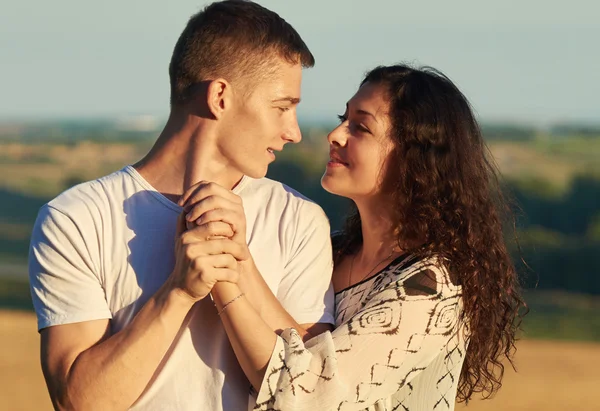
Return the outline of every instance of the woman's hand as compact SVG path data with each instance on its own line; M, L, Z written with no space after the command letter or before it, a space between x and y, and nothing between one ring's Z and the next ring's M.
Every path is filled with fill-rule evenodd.
M246 218L241 198L230 191L215 183L201 182L188 189L181 198L179 204L185 208L187 227L196 231L200 237L206 240L212 240L226 238L238 245L240 251L235 256L237 263L237 270L239 274L239 288L243 291L255 310L261 314L264 301L272 294L257 268L249 250L246 240ZM220 292L220 286L215 291ZM220 296L213 294L213 298Z
M242 199L231 191L215 183L202 181L191 187L184 193L179 202L186 212L186 221L188 229L195 226L203 227L202 231L206 239L226 237L237 243L245 252L240 261L250 258L250 254L246 240L246 219ZM230 225L228 230L223 224Z
M239 278L238 265L237 261L246 258L247 248L240 247L239 244L227 237L227 223L205 225L186 230L183 213L178 220L178 225L175 249L176 264L168 280L172 289L179 290L194 301L202 299L209 294L216 283L220 281L237 283ZM205 240L215 235L219 235L222 237L209 241Z

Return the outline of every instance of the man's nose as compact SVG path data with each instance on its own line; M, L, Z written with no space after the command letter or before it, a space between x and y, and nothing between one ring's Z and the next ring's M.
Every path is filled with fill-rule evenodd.
M284 140L288 141L289 142L296 143L300 142L302 138L300 128L296 117L295 115L293 119L290 123L283 135Z

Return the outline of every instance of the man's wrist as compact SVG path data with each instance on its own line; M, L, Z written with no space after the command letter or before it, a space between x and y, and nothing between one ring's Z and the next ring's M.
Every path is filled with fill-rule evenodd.
M180 288L172 286L168 280L161 289L160 288L155 297L158 304L162 306L163 309L170 310L172 309L189 311L196 302L190 295Z

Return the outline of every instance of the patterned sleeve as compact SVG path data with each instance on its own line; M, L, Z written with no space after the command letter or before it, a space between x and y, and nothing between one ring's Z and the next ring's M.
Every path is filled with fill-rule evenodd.
M419 263L382 289L374 289L362 308L347 321L332 332L322 334L304 343L294 329L286 329L278 339L257 398L255 410L363 410L381 400L389 397L409 382L432 362L457 334L460 308L460 288L452 284L445 269L423 263Z

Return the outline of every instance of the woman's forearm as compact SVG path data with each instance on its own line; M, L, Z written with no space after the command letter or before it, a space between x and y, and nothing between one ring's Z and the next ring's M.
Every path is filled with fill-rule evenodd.
M280 333L287 328L294 328L301 336L305 340L311 337L308 331L303 328L283 307L277 298L273 293L252 261L249 261L241 274L238 284L241 291L245 293L245 297L258 314L271 330ZM213 290L213 297L215 295Z
M215 304L236 356L246 376L255 389L259 390L268 364L276 342L277 335L273 330L260 316L245 296L239 297L243 291L235 284L221 282L214 286L212 293Z
M286 311L273 293L252 261L241 272L239 284L220 282L212 288L212 296L229 339L239 362L248 379L258 392L275 346L277 335L287 328L294 328L305 342L314 336L296 322L292 316ZM322 327L315 327L316 333L323 332ZM330 325L324 325L325 328L330 329Z

